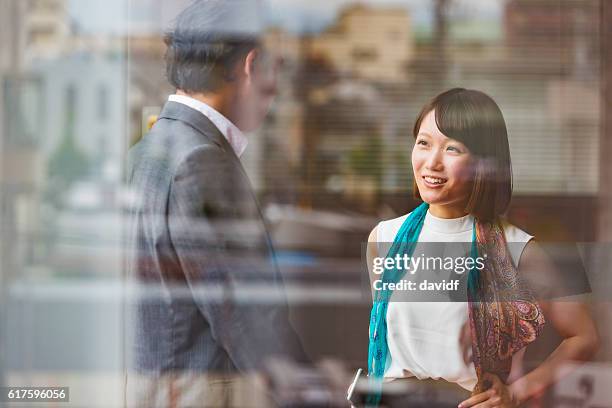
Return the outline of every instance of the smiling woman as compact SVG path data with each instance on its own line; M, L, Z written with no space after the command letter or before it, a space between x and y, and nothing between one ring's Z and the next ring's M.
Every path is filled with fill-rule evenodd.
M428 378L455 387L452 406L469 407L516 407L551 385L561 365L571 360L589 359L597 348L598 338L593 320L582 303L536 299L533 294L541 295L545 289L533 286L551 265L532 236L507 222L503 217L510 203L512 191L512 174L507 130L501 110L490 97L479 91L455 88L436 96L421 110L414 127L415 144L412 153L415 196L424 202L413 211L399 218L380 222L370 234L367 257L372 283L376 282L371 313L368 361L370 378L417 382ZM374 273L373 262L380 256L391 258L412 256L435 246L430 243L471 243L470 256L474 259L484 254L484 268L469 270L467 281L467 297L453 302L417 301L400 301L400 295L393 285L405 279L405 270L385 263L383 272ZM544 317L564 339L544 363L529 373L522 372L522 359L527 346L539 336L545 323ZM410 273L442 279L441 271L418 270ZM381 393L374 393L369 402L375 405L380 402Z
M412 156L412 161L415 178L414 192L416 197L429 203L432 214L445 218L453 218L471 213L485 220L491 220L505 212L510 202L512 191L512 173L507 131L503 116L497 104L487 95L478 91L455 88L441 94L424 106L415 123L413 134L416 140ZM459 214L451 212L459 207Z

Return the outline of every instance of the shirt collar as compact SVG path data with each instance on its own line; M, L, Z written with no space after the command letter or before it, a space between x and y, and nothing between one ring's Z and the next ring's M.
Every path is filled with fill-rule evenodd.
M223 115L209 105L203 102L185 95L180 95L174 94L169 96L168 101L180 103L189 107L201 113L209 119L219 130L229 143L237 156L240 157L244 152L249 141L242 131Z

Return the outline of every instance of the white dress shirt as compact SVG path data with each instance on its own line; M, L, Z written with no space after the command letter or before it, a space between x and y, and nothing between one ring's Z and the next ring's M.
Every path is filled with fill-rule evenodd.
M229 143L237 156L240 157L246 149L248 142L247 138L242 131L223 115L207 104L198 100L185 95L178 95L174 94L169 96L168 101L180 103L189 107L205 115L219 130Z

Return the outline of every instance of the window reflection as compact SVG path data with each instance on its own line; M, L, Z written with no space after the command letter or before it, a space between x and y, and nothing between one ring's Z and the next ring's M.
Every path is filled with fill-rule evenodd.
M249 146L242 160L268 220L281 270L295 292L294 323L316 360L331 353L349 367L364 366L369 300L363 293L362 247L376 222L398 216L417 205L412 196L412 127L422 103L446 88L457 86L484 90L498 101L506 119L513 162L514 197L508 218L546 242L583 242L590 258L584 261L595 296L606 287L610 211L608 207L609 173L610 92L604 85L610 81L609 6L605 1L446 0L333 2L271 1L265 38L268 49L282 57L276 100L264 126L249 138ZM172 90L165 79L163 32L188 1L152 0L26 0L4 0L0 6L0 281L2 293L1 374L6 385L57 384L71 386L75 404L93 399L103 406L120 405L126 342L131 334L123 312L126 285L123 268L125 216L139 198L125 183L126 150L145 136ZM334 294L327 297L303 288L312 281ZM327 328L325 337L314 336L310 330L316 322Z

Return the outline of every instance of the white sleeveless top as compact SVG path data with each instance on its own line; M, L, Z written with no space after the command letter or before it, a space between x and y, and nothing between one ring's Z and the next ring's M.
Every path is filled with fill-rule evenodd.
M443 379L471 391L477 382L476 374L473 362L467 367L464 362L459 342L461 329L468 318L468 305L464 302L396 302L391 301L388 306L387 317L387 340L392 362L383 376L390 379L406 377L405 370L420 379ZM461 242L472 243L474 217L470 215L454 219L444 219L433 216L428 210L418 242ZM505 223L504 230L507 242L513 243L509 249L515 265L517 265L525 246L533 237L515 226ZM377 227L377 243L392 243L401 226L409 214L398 218L380 222ZM379 244L379 256L386 256L381 252Z

